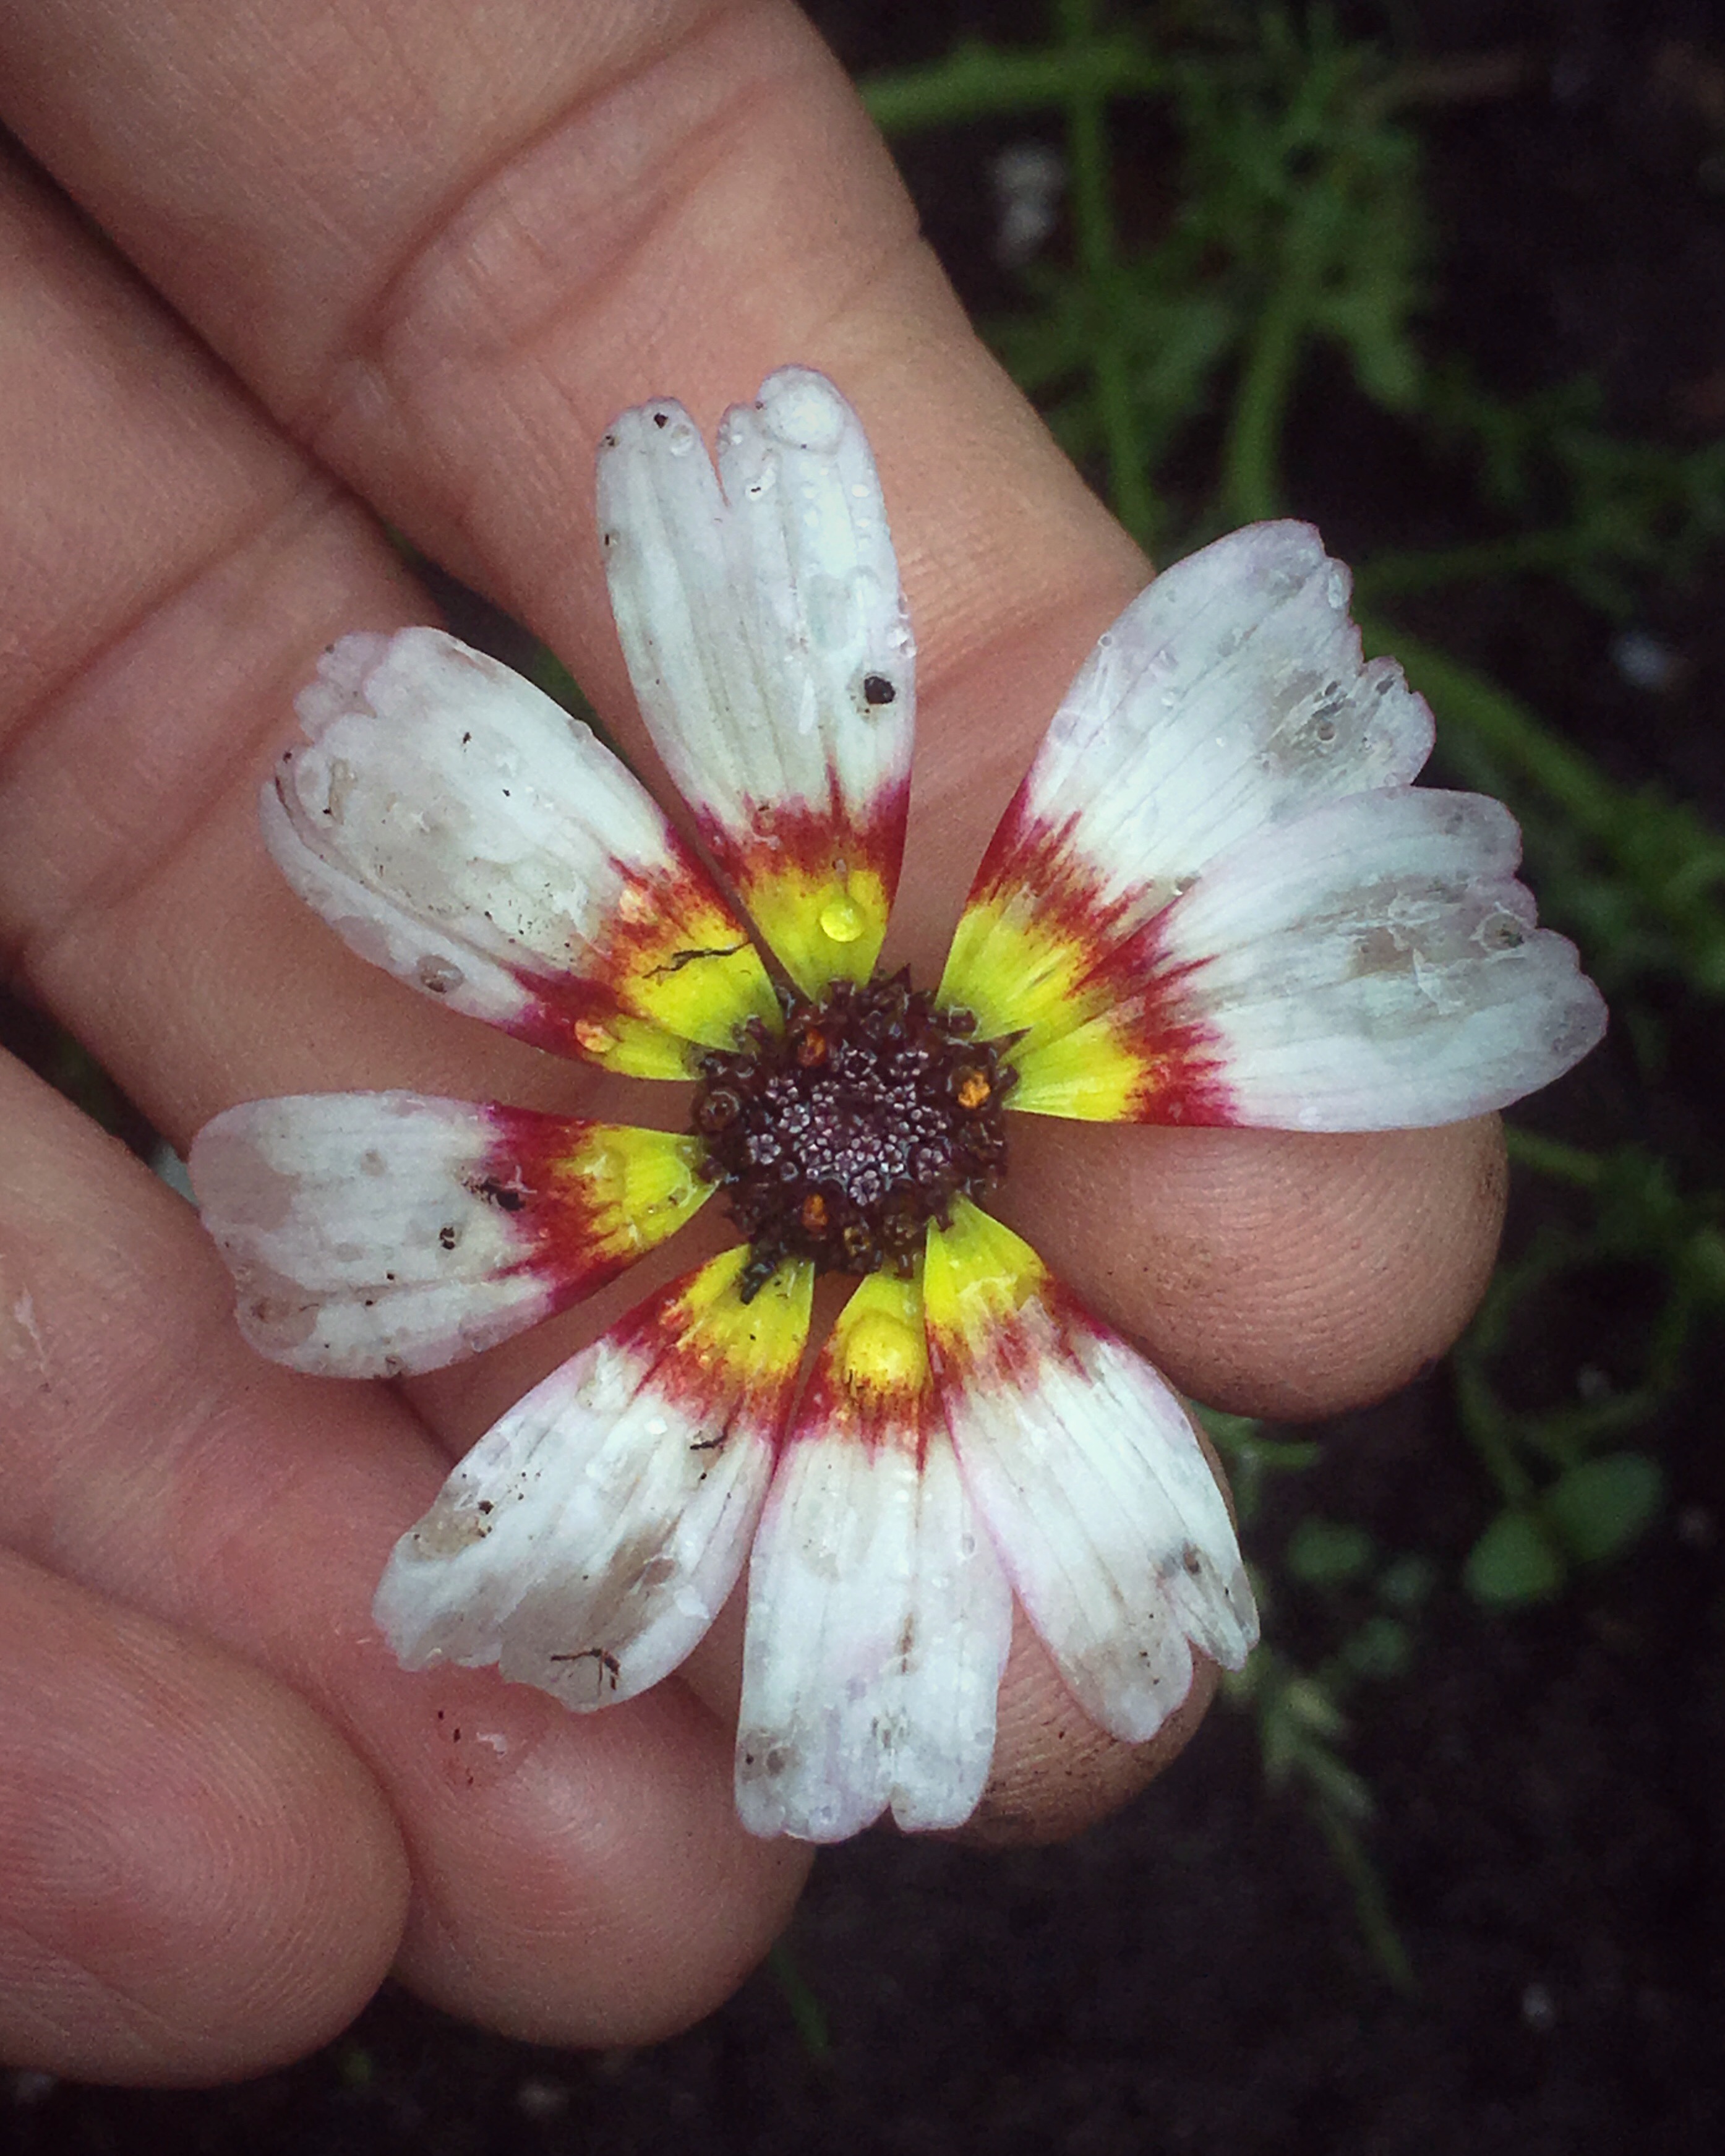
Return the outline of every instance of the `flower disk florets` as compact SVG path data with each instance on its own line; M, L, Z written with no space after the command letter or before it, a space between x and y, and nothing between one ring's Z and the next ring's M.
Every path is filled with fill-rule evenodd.
M731 1216L752 1246L744 1291L752 1295L786 1258L809 1259L821 1270L863 1276L885 1267L909 1276L931 1219L946 1223L957 1195L981 1196L1000 1182L1008 1156L1002 1109L1017 1073L1000 1059L1007 1043L974 1041L974 1016L964 1010L941 1010L901 973L862 985L835 980L814 1000L785 994L781 1033L752 1020L737 1051L706 1056L691 1127L708 1146L702 1173L727 1188Z

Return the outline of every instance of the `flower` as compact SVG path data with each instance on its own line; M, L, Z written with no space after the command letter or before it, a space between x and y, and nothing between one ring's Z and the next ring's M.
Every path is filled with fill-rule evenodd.
M376 1598L379 1625L405 1664L491 1665L584 1711L632 1697L678 1666L750 1568L736 1794L749 1829L832 1840L891 1810L906 1828L962 1823L987 1779L1014 1594L1090 1716L1124 1739L1150 1737L1189 1691L1194 1649L1238 1668L1257 1623L1229 1514L1184 1408L1160 1377L979 1205L1003 1169L1005 1109L1075 1117L1351 1131L1443 1122L1495 1108L1558 1075L1599 1037L1604 1009L1566 942L1535 927L1512 819L1495 803L1412 786L1431 746L1430 714L1388 660L1363 664L1343 571L1304 525L1241 531L1167 570L1127 608L1080 673L988 850L933 994L875 972L901 861L912 753L915 654L874 465L856 416L823 377L788 367L721 423L716 474L688 416L664 401L624 413L600 449L598 501L614 613L640 710L717 876L592 733L500 665L425 627L338 642L298 704L305 732L262 797L264 838L290 884L356 950L414 988L528 1040L627 1074L698 1081L691 1129L680 1135L393 1092L259 1101L218 1116L193 1146L191 1174L255 1347L298 1369L352 1377L425 1371L488 1347L610 1280L722 1188L747 1240L646 1301L503 1414L397 1548ZM859 1276L799 1397L814 1274Z

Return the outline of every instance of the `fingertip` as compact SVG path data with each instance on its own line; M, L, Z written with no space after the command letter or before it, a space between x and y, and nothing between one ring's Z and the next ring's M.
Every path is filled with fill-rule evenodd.
M1167 1376L1198 1399L1237 1412L1298 1420L1337 1412L1387 1395L1445 1352L1467 1322L1489 1280L1502 1221L1507 1178L1501 1124L1494 1116L1436 1129L1343 1136L1076 1124L1024 1116L1014 1122L1013 1174L1000 1210L1028 1232L1054 1269L1102 1315L1134 1336Z
M677 1681L602 1713L578 1716L523 1686L501 1685L491 1673L449 1671L417 1678L426 1726L480 1738L509 1729L506 1751L493 1753L470 1796L450 1777L438 1809L451 1817L426 1833L431 1799L418 1797L423 1874L397 1972L410 1988L442 2009L524 2041L601 2047L634 2046L665 2040L723 2004L763 1956L789 1917L814 1854L799 1843L756 1840L737 1822L732 1789L732 1732ZM483 1815L485 1832L460 1832L452 1813L465 1803Z
M372 1994L393 1958L408 1900L407 1862L377 1785L338 1737L287 1688L224 1653L9 1557L0 1558L0 1723L7 1731L9 1768L0 1786L0 2049L13 2061L82 2078L156 2085L206 2085L292 2061L340 2030Z
M1178 1757L1204 1718L1216 1690L1219 1672L1207 1657L1195 1652L1192 1690L1154 1737L1139 1744L1113 1738L1085 1714L1065 1685L1047 1652L1018 1609L1012 1649L999 1696L998 1733L993 1768L978 1811L948 1839L977 1848L1040 1846L1070 1839L1117 1812Z

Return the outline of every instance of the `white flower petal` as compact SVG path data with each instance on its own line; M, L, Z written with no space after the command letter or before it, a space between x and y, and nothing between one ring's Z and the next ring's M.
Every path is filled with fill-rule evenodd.
M728 1252L639 1309L544 1381L501 1419L454 1471L431 1510L397 1545L376 1596L374 1615L403 1666L497 1664L504 1678L533 1685L583 1712L636 1696L677 1667L708 1628L742 1572L788 1404L809 1317L809 1269L785 1269L745 1306L736 1292L747 1252Z
M1053 1282L1028 1246L968 1204L956 1211L952 1229L931 1233L926 1276L931 1349L940 1397L965 1480L1028 1615L1085 1711L1111 1733L1133 1742L1152 1737L1190 1690L1192 1642L1227 1668L1240 1667L1257 1636L1256 1614L1226 1507L1184 1408L1147 1363Z
M1033 767L1026 797L1030 813L1053 826L1078 817L1069 839L1096 860L1106 903L1128 895L1142 904L1147 863L1164 898L1235 841L1332 797L1411 782L1431 752L1431 712L1389 658L1363 664L1359 635L1347 611L1351 578L1309 525L1285 521L1255 525L1222 538L1160 573L1105 634L1061 703Z
M1011 1592L967 1493L949 1441L933 1418L916 1287L876 1274L857 1291L829 1343L773 1483L752 1555L736 1772L738 1813L750 1831L830 1842L860 1831L889 1806L906 1830L957 1826L975 1810L993 1758L997 1692L1011 1635Z
M582 724L508 669L432 629L346 637L325 654L318 679L297 703L309 739L285 755L261 803L264 839L290 884L364 957L457 1009L536 1042L647 1075L685 1075L694 1065L688 1042L724 1047L751 1014L774 1019L772 990L745 932L639 784Z
M235 1275L239 1328L259 1352L300 1371L351 1378L388 1377L435 1368L484 1349L590 1293L690 1218L711 1191L697 1176L699 1142L685 1137L395 1092L294 1096L243 1104L213 1119L194 1141L189 1168L205 1224Z
M598 513L618 629L644 718L675 782L695 810L701 835L777 954L807 993L837 975L865 979L877 955L901 859L914 723L914 651L876 473L857 417L828 381L807 369L783 368L764 382L755 408L734 408L721 424L718 476L686 412L665 400L624 413L607 435L598 459Z
M1136 1008L1123 1005L1117 1022L1135 1024L1147 1040L1158 1029L1189 1034L1226 1090L1227 1122L1340 1131L1434 1125L1499 1108L1551 1081L1594 1045L1605 1029L1605 1007L1566 939L1535 927L1532 896L1513 879L1520 839L1508 812L1484 798L1411 788L1353 798L1260 836L1215 863L1157 926L1149 988Z
M1059 1025L1082 978L1138 930L1226 847L1327 798L1412 780L1430 752L1431 713L1389 659L1363 664L1359 637L1347 613L1349 578L1308 525L1276 521L1235 532L1163 572L1105 634L1069 690L979 871L948 967L942 998L977 1009L983 1035ZM1027 962L1026 946L1049 940L1086 945L1055 968Z

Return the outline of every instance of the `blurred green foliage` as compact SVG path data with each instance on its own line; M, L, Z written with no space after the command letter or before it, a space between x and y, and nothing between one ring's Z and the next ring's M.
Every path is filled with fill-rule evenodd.
M864 93L888 134L1031 112L1062 138L1069 184L1065 243L1021 271L1022 305L987 326L998 352L1137 537L1166 560L1240 522L1292 510L1285 468L1290 408L1312 370L1343 368L1361 397L1472 497L1471 529L1443 546L1384 552L1357 567L1367 648L1394 650L1436 711L1444 776L1506 798L1521 819L1544 915L1574 937L1609 995L1637 1084L1657 1080L1667 1056L1672 1002L1725 996L1725 836L1655 784L1623 785L1521 695L1389 618L1423 595L1501 577L1552 578L1606 625L1634 622L1651 593L1696 575L1725 542L1725 442L1682 449L1614 434L1597 383L1579 379L1507 396L1430 333L1433 261L1418 110L1430 70L1343 32L1322 7L1052 0L1047 44L1006 51L973 44L946 60L865 82ZM1517 1171L1541 1184L1543 1224L1500 1272L1451 1365L1457 1423L1481 1466L1478 1535L1447 1572L1429 1552L1384 1552L1359 1523L1307 1514L1258 1573L1267 1644L1228 1690L1256 1717L1268 1779L1301 1791L1353 1887L1362 1928L1392 1982L1414 1982L1363 1840L1372 1796L1343 1756L1348 1702L1362 1687L1417 1677L1420 1614L1445 1587L1495 1614L1560 1598L1576 1578L1631 1550L1666 1507L1666 1474L1650 1446L1658 1414L1683 1389L1698 1332L1725 1308L1725 1246L1715 1161L1656 1153L1627 1128L1593 1151L1526 1129L1511 1132ZM1527 1352L1559 1296L1615 1268L1641 1283L1645 1317L1612 1369L1552 1373L1529 1394ZM1317 1446L1237 1417L1204 1417L1229 1466L1247 1540L1271 1486L1313 1465ZM1115 182L1122 118L1167 145L1162 213L1149 231L1123 237ZM1278 1638L1288 1597L1329 1608L1335 1646L1315 1668L1297 1668Z

